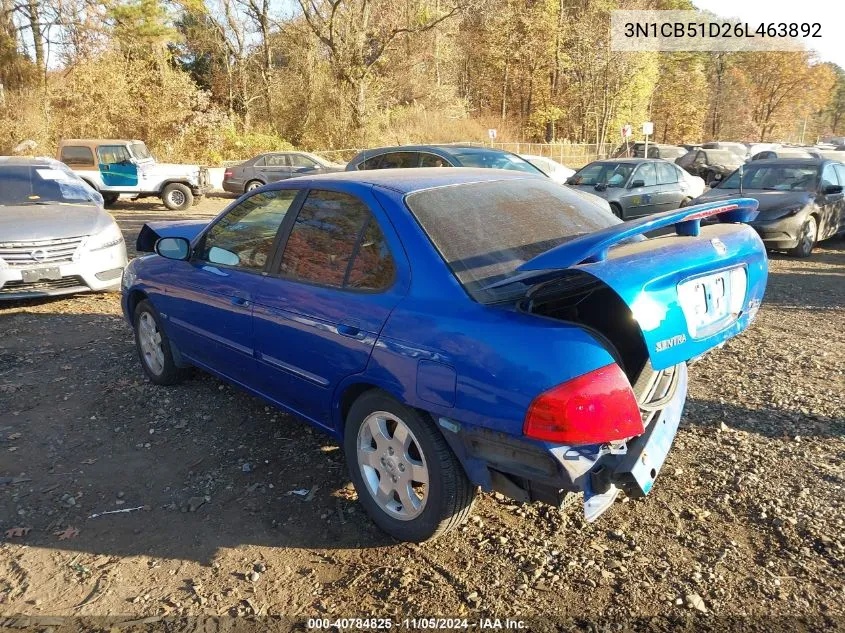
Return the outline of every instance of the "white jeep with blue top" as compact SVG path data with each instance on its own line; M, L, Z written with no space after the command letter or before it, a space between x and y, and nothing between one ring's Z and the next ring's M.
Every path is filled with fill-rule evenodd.
M114 204L122 194L129 194L134 199L146 197L159 197L167 208L173 210L183 210L192 206L210 189L207 169L198 165L158 163L149 151L143 141L135 140L100 139L66 139L59 142L57 158L68 166L81 178L103 195L106 206Z

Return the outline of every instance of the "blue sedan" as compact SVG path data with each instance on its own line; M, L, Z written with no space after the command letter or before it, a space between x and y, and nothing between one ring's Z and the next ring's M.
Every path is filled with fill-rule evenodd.
M744 223L756 214L756 201L739 199L686 208L623 224L599 205L539 175L491 169L358 171L301 178L261 187L239 198L210 223L189 221L145 225L138 237L138 251L155 251L130 263L123 277L122 307L134 331L141 365L152 382L165 386L179 381L190 366L210 372L323 429L342 443L351 479L367 512L382 529L400 540L421 541L446 532L468 516L477 488L499 491L520 501L542 501L558 506L583 491L584 513L591 522L609 508L621 491L634 498L649 493L676 434L687 391L686 363L747 328L758 310L767 280L767 259L760 238ZM647 241L641 234L670 226L675 233ZM715 215L723 222L701 226L701 219Z

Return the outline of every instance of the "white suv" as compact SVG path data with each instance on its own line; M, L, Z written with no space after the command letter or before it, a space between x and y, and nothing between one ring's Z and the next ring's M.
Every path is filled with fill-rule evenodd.
M60 141L57 158L71 168L75 173L103 195L106 207L114 204L121 194L131 194L134 199L146 197L159 197L167 208L173 210L185 210L199 200L210 188L207 169L196 165L157 163L143 141L106 139L67 139Z

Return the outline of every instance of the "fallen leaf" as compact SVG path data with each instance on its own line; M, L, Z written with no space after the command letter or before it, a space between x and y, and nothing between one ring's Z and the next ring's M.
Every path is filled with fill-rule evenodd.
M18 439L22 437L22 433L18 432L16 432L11 434L6 438L10 441L13 441Z
M8 538L23 537L27 535L31 531L31 527L17 527L15 528L7 529L5 532L5 537Z
M95 463L96 463L97 460L94 458L90 458L81 462L81 464L87 465L91 465Z
M54 532L54 535L58 537L59 540L66 540L75 537L79 534L79 530L77 528L69 527L60 531Z

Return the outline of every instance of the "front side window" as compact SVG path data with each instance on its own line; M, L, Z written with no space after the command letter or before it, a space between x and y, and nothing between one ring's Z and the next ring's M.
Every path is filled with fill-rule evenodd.
M420 153L420 167L451 167L450 163L443 158L437 155L429 153Z
M386 288L392 281L395 268L382 232L366 205L354 196L338 192L314 190L309 193L298 215L286 244L281 264L282 276L319 285L373 290Z
M824 168L821 175L820 187L818 188L822 191L828 186L840 184L837 178L832 164L827 164Z
M288 158L290 166L296 168L314 168L318 166L316 162L306 156L299 154L289 154Z
M516 155L504 152L480 149L457 149L450 150L450 154L456 158L462 167L470 167L504 169L524 172L534 174L545 174L530 163Z
M64 146L61 152L61 161L67 165L80 166L92 166L95 164L92 150L88 147L84 146Z
M717 187L721 189L739 189L741 176L743 189L748 189L780 191L807 191L814 185L817 175L817 167L812 165L761 165L749 166L741 170L736 170Z
M131 157L127 148L122 145L113 145L111 146L100 146L98 149L99 160L101 164L116 164L126 162L130 162Z
M229 212L207 232L197 255L197 259L214 264L236 267L254 271L262 271L272 255L273 246L278 230L299 190L274 190L255 194L244 200Z
M627 181L634 169L634 165L627 163L607 163L595 162L586 166L572 176L571 183L575 185L605 185L608 187L622 187Z

